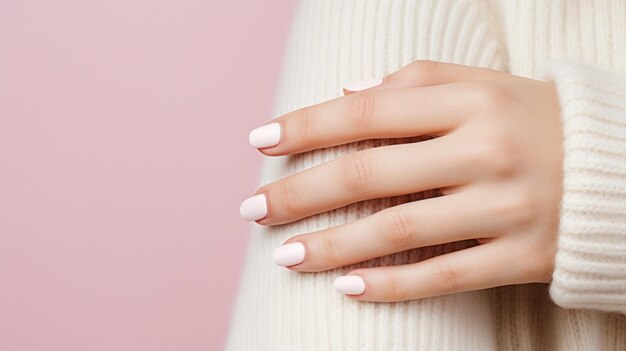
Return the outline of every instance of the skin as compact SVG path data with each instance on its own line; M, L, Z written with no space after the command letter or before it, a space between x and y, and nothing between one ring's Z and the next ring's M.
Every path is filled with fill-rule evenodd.
M262 225L283 224L363 200L408 194L431 189L441 189L443 196L404 204L386 209L355 222L290 238L284 243L301 242L307 248L304 262L287 268L301 272L319 272L414 248L470 239L478 240L476 246L406 265L355 269L346 274L360 276L365 280L366 291L359 295L346 295L355 300L386 302L408 300L506 285L539 282L549 284L554 267L560 200L562 195L562 134L557 94L552 83L524 78L493 70L428 61L417 61L385 77L381 85L359 92L344 91L345 96L286 114L271 121L281 123L282 135L279 145L259 150L267 156L287 155L366 139L429 136L435 137L427 141L386 146L355 152L263 186L255 193L267 195L268 216L256 222Z

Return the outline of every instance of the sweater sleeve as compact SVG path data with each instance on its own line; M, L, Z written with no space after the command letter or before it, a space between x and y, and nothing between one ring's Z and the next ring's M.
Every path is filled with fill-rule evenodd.
M559 95L564 141L563 183L558 240L553 279L550 288L550 295L554 302L564 308L581 308L626 313L626 76L571 61L557 61L549 63L547 72L555 84Z

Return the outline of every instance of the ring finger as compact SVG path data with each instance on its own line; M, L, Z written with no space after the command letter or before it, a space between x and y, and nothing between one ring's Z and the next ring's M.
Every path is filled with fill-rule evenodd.
M484 209L477 206L467 206L477 198L473 190L467 190L450 195L412 202L389 208L355 222L317 232L292 237L274 251L275 264L288 267L293 270L310 272L327 270L410 249L464 240L490 237L500 229L491 224Z

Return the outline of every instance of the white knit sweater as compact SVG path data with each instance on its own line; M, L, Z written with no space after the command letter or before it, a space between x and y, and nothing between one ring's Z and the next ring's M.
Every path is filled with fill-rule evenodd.
M301 0L291 32L275 115L337 97L345 83L376 77L381 77L419 58L488 67L519 75L556 81L564 126L564 195L562 200L556 266L552 283L517 285L396 303L374 303L353 301L332 290L332 279L353 268L412 262L464 247L467 242L411 250L323 273L298 273L273 265L271 251L289 237L357 220L388 206L433 195L431 191L411 196L362 202L283 226L265 227L254 224L227 347L233 350L626 350L626 3L622 0L379 0ZM290 157L267 158L260 183L264 184L352 151L385 144L386 140L360 142Z

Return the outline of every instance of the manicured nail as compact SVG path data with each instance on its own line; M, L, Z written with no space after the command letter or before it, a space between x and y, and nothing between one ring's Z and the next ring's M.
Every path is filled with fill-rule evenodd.
M304 260L305 256L305 248L303 244L299 242L295 242L293 243L289 243L276 248L273 253L273 259L275 263L280 266L289 266L294 265L300 263Z
M266 198L264 194L260 194L251 197L245 200L241 203L240 210L240 214L243 219L247 221L255 221L263 218L267 216L267 203Z
M256 148L265 148L275 146L279 143L281 136L281 128L279 123L272 123L257 128L253 130L249 133L249 141L250 145Z
M353 92L356 92L374 87L379 85L384 81L381 79L376 78L378 79L371 79L353 83L349 84L344 87L345 90Z
M365 284L364 279L357 275L346 275L335 278L333 285L335 290L339 292L344 294L355 295L362 294L365 290Z

